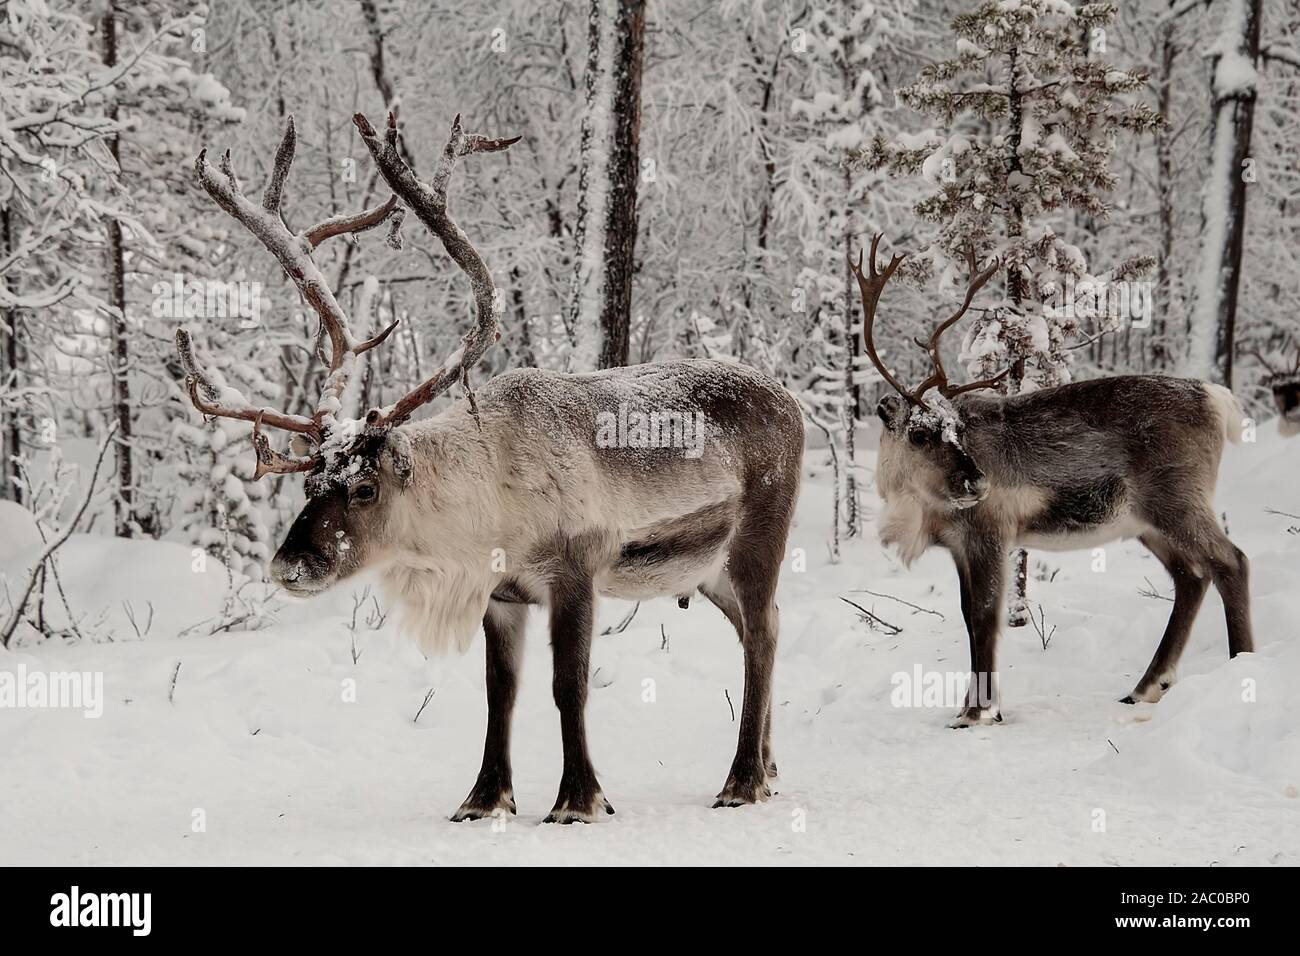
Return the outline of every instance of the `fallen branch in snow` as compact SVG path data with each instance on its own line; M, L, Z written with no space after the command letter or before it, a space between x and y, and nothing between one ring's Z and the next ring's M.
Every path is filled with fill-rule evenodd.
M178 661L172 675L168 696L168 703L173 704L176 687L182 662Z
M1149 578L1143 578L1146 583L1146 588L1139 588L1138 592L1140 596L1169 601L1174 599L1158 592L1154 585L1150 582Z
M608 627L601 631L601 636L607 636L613 634L620 634L627 628L639 609L639 600L627 615L616 625Z
M841 596L840 600L850 605L859 611L863 619L872 630L883 629L891 636L901 633L902 628L885 621L853 601Z
M892 595L885 593L876 592L865 588L852 589L852 593L866 593L874 596L892 600L911 608L916 612L921 612L936 616L942 620L946 620L945 616L940 612L917 605Z
M46 545L30 572L20 599L15 603L10 617L0 638L0 646L7 647L22 618L23 611L45 564L71 535L87 509L94 493L100 468L108 448L117 432L118 422L112 421L100 443L88 487L73 517Z
M667 652L669 651L669 640L664 624L661 623L661 650Z
M735 717L734 706L729 695L729 690L724 687L724 695L728 703L731 714L731 721L735 723Z

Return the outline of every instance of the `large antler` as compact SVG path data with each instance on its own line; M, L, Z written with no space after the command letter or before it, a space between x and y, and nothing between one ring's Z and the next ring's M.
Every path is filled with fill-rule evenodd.
M416 409L434 399L458 380L468 386L468 372L500 336L495 315L499 311L494 283L487 265L447 209L447 187L458 158L467 154L502 151L518 141L520 137L497 139L463 132L459 113L453 121L450 136L430 182L421 182L399 154L397 122L390 111L382 139L363 114L354 114L355 124L390 189L410 208L427 228L441 240L449 255L471 281L475 305L475 326L463 337L461 346L452 352L431 377L388 407L370 409L366 425L376 428L396 426L407 420Z
M858 282L863 308L863 332L865 349L870 359L885 381L910 403L921 408L927 407L918 397L903 387L880 359L874 341L874 325L879 298L884 286L904 259L906 255L893 255L890 262L881 273L877 268L877 251L882 234L878 233L873 236L868 259L868 274L864 275L862 268L863 255L861 250L856 264L847 256L848 265Z
M311 418L254 406L234 388L218 389L197 364L188 331L178 328L175 338L193 404L204 415L252 421L258 462L255 478L267 473L287 473L311 470L320 460L319 453L303 458L284 456L274 451L261 431L262 424L308 435L318 448L337 423L335 417L357 357L383 342L397 325L396 321L370 339L359 341L352 336L346 317L311 255L313 250L328 238L372 229L392 217L394 222L388 238L391 245L399 245L400 210L397 196L356 215L331 217L295 235L286 227L281 211L283 187L294 157L296 142L295 123L290 115L260 204L245 196L232 167L229 149L223 153L217 170L207 162L206 149L200 152L195 165L198 181L219 206L252 233L274 255L317 316L331 343L329 373Z
M942 335L966 314L976 294L1000 268L1000 261L996 258L983 271L979 270L973 247L968 246L966 252L970 281L961 307L947 319L937 326L927 342L917 339L917 344L927 351L934 370L917 389L915 394L918 400L931 388L936 386L944 397L950 399L963 393L979 389L996 387L1010 372L1010 367L992 378L970 383L959 387L954 387L949 384L940 353L940 340Z
M863 332L865 349L870 359L887 383L912 405L922 409L930 409L922 396L936 386L942 396L949 399L976 389L996 387L1009 373L1009 368L991 378L956 387L949 384L940 353L941 336L966 314L976 294L1001 267L997 258L981 272L978 267L973 248L968 248L966 255L970 273L970 280L963 303L959 309L935 328L928 341L915 340L927 352L933 367L932 373L914 390L904 388L879 358L874 341L874 321L881 291L905 256L893 255L889 264L881 271L877 269L876 256L881 234L876 234L872 240L869 255L869 272L865 276L861 267L863 257L861 251L856 264L849 258L849 266L858 281L863 305Z

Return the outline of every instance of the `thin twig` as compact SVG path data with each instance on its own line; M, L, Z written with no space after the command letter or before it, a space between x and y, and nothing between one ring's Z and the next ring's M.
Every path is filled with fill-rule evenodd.
M434 696L436 692L436 688L430 688L427 692L419 709L413 719L413 723L418 723L418 721L423 712Z
M1038 604L1038 611L1039 615L1036 620L1031 609L1029 616L1030 621L1039 637L1043 650L1047 649L1049 644L1057 629L1056 625L1052 626L1050 631L1047 631L1045 623L1045 613L1041 604Z
M168 704L174 703L174 695L182 662L178 661L174 669L171 679L168 697Z
M1167 601L1172 601L1173 599L1158 592L1154 585L1150 582L1149 578L1144 578L1146 588L1139 588L1138 592L1140 596Z
M941 620L945 620L945 616L940 612L917 605L889 594L876 592L865 588L853 589L851 593L866 593L877 597L886 598L895 601L913 609L918 612L926 613L931 615L938 616Z
M627 615L616 625L608 627L601 631L601 636L605 636L622 633L629 625L639 609L639 600Z
M735 714L734 707L730 698L728 689L724 688L724 695L726 698L731 714L731 721L735 722Z
M873 629L879 627L885 629L890 636L901 633L902 628L885 621L853 601L841 596L840 600L845 602L859 611L868 625Z

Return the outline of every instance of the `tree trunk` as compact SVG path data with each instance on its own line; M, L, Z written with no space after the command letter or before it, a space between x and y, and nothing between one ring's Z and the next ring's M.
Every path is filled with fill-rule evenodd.
M22 452L20 421L21 406L16 398L11 398L5 411L0 411L2 422L0 429L0 455L4 456L0 469L0 478L3 482L0 498L22 503L22 486L17 480L19 474L17 460ZM20 385L19 377L21 368L19 310L15 307L4 309L0 314L0 335L4 336L3 349L0 349L0 389L16 394ZM6 257L12 253L14 246L12 210L6 205L0 212L0 257ZM16 287L7 273L3 278L4 289L12 296L16 294Z
M115 219L108 219L108 276L110 313L110 349L109 362L112 385L112 413L119 425L115 441L116 488L115 493L115 533L121 537L133 537L137 526L134 504L134 480L132 454L132 429L125 291L124 242L120 223ZM103 50L103 64L109 68L117 65L117 39L114 4L110 3L102 18ZM109 147L117 167L121 169L119 136L109 137ZM118 106L114 101L109 109L109 118L115 122L118 118Z
M844 391L841 418L844 435L845 457L845 515L846 537L854 539L861 531L859 496L856 480L856 440L855 429L858 419L860 388L855 379L858 353L858 337L855 333L855 310L851 284L854 280L849 265L854 235L850 199L852 181L851 172L846 165L844 172L845 206L842 242L844 247L844 293L842 325L844 340Z
M1157 265L1157 301L1165 303L1165 308L1154 310L1152 334L1152 363L1156 371L1165 371L1170 367L1168 311L1174 300L1172 261L1175 237L1174 176L1172 151L1173 131L1166 125L1155 130L1155 135L1160 212L1160 253ZM1174 22L1168 21L1162 26L1160 51L1161 65L1158 83L1158 110L1167 120L1172 107L1173 72L1177 51L1174 35ZM1171 8L1176 0L1169 0Z
M1237 306L1243 258L1247 199L1247 164L1251 154L1251 142L1257 87L1255 70L1260 51L1262 0L1227 0L1220 33L1212 57L1213 139L1210 169L1203 204L1202 246L1192 327L1189 373L1231 387Z
M1008 170L1013 173L1022 171L1018 152L1022 136L1023 106L1017 80L1017 57L1014 49L1010 55L1008 78L1009 134L1007 139L1008 151ZM1021 627L1028 623L1027 597L1027 552L1022 547L1013 551L1011 585L1008 606L1008 626ZM1008 269L1008 297L1016 314L1022 314L1027 296L1023 277L1017 265ZM1008 237L1014 241L1024 232L1024 216L1022 207L1014 200L1008 205L1007 218ZM1028 355L1010 354L1014 369L1007 379L1007 393L1014 394L1020 390L1023 380L1023 368Z
M582 128L578 220L575 232L577 254L570 325L578 331L578 351L569 364L576 368L605 368L626 365L629 358L631 297L637 224L636 207L639 167L640 97L644 46L645 0L590 0L589 47L585 81L587 106Z

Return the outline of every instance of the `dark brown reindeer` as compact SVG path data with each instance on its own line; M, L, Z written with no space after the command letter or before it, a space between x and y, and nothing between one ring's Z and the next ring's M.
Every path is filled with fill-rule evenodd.
M353 120L394 197L358 217L336 217L295 236L287 229L279 212L281 191L295 148L291 121L261 203L244 197L226 155L217 171L199 156L198 180L219 205L263 241L319 316L330 345L330 365L321 398L310 417L255 407L231 389L218 389L196 361L188 334L178 329L177 341L194 405L204 414L252 421L259 474L305 472L307 501L273 560L272 577L287 591L308 596L366 568L376 568L425 651L468 647L481 624L486 638L487 734L479 778L452 820L475 819L515 808L508 747L528 606L545 607L553 651L553 692L562 725L563 767L557 799L546 821L589 821L612 809L603 796L589 754L584 718L596 594L636 599L701 592L724 613L742 639L745 690L736 756L715 806L739 806L767 798L776 768L771 755L771 681L777 637L776 586L799 482L804 433L798 404L776 381L743 366L704 360L679 361L576 375L524 368L499 375L472 393L467 375L498 336L495 285L484 261L447 209L447 187L459 156L503 150L515 141L464 134L458 117L430 181L420 181L400 157L394 118L381 135L359 113ZM353 422L341 416L342 398L359 356L383 342L393 326L359 342L309 253L325 238L375 227L396 213L399 198L441 242L474 287L475 325L432 376L400 399ZM413 423L412 414L458 382L466 394L439 415ZM262 426L294 432L295 454L273 450Z
M971 254L971 280L961 307L937 327L926 345L934 372L915 390L904 389L878 355L872 334L881 290L903 260L899 255L877 268L878 235L871 244L867 272L850 261L863 301L865 351L897 396L883 397L876 412L884 423L876 478L885 507L880 526L881 543L896 545L908 564L933 543L951 551L958 573L962 609L970 643L972 682L956 727L1000 721L995 652L1002 615L1005 557L1015 545L1050 551L1090 548L1118 538L1137 537L1171 573L1176 591L1172 613L1152 661L1125 702L1157 701L1171 684L1194 619L1211 581L1225 603L1230 656L1252 650L1246 556L1232 544L1215 519L1213 496L1224 440L1241 438L1242 411L1230 392L1221 386L1160 376L1116 376L1008 396L991 392L1006 374L955 388L949 382L939 354L940 336L964 316L976 293L998 269L998 262L979 272Z

